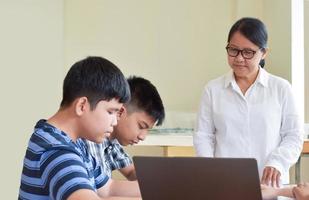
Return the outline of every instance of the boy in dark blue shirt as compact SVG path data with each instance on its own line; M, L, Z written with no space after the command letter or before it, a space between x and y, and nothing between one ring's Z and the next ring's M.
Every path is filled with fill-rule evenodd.
M140 194L137 182L121 181L116 181L109 179L89 153L82 139L86 139L97 143L101 143L105 137L108 137L117 123L117 115L123 103L127 102L130 98L130 93L127 81L119 69L112 62L100 57L89 57L74 64L69 71L65 78L63 85L63 98L59 109L56 114L47 120L41 120L36 124L34 132L31 137L29 142L24 161L19 194L19 199L53 199L58 200L63 199L74 200L89 199L94 200L105 199L139 199ZM110 196L118 196L113 198Z

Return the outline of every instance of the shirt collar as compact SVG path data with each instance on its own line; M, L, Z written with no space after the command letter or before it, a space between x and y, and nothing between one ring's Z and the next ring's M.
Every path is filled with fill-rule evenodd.
M84 150L84 145L79 139L75 142L73 142L69 136L64 132L50 124L44 119L40 119L42 120L38 121L35 127L35 131L32 136L30 140L36 140L35 144L36 143L41 147L42 147L41 151L46 151L58 149L63 149L74 152L82 156L85 151ZM36 137L40 137L41 139L37 141Z
M66 145L71 143L73 142L71 138L64 132L50 124L44 119L40 119L35 126L35 131L43 137L48 136L46 133L47 133L58 140L53 142L55 143L49 143L52 145L56 145L56 146L60 144Z
M261 84L262 85L267 88L268 87L269 73L264 69L260 67L259 74L257 78L257 82Z
M105 138L103 142L105 147L114 146L120 143L118 141L117 139L113 139Z
M259 68L259 73L255 82L255 83L259 83L265 87L268 87L269 73L264 69L260 67ZM237 83L236 82L235 77L233 73L233 70L230 70L225 76L225 80L224 87L226 88L230 85L232 86Z
M225 82L224 87L227 88L228 86L233 84L234 81L235 83L234 73L233 75L233 70L230 70L225 76Z

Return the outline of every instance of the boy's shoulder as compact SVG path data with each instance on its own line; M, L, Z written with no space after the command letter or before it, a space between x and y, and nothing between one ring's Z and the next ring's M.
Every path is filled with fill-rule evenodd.
M71 194L71 189L89 189L93 190L100 187L106 183L108 179L100 170L100 168L94 168L91 158L86 151L84 142L79 138L75 143L67 136L58 129L46 123L46 120L40 120L35 127L35 130L30 139L24 161L20 191L20 197L29 196L35 198L36 195L41 195L45 197L55 196L59 195L64 197L64 199ZM62 189L56 186L60 184L64 185ZM74 184L71 184L73 178L75 180ZM55 193L48 193L52 189Z
M73 144L71 139L63 132L55 127L49 124L44 120L43 119L38 121L31 136L29 143L28 148L31 148L32 151L36 153L42 153L53 150L60 150L58 149L73 151L75 152L77 149Z
M60 130L52 126L45 121L47 120L39 120L36 125L33 133L30 138L27 149L25 157L25 161L24 165L29 166L33 166L43 172L46 166L56 165L62 160L60 159L73 160L83 162L83 154L82 147L83 147L81 142L77 142L74 144L67 135Z
M81 138L74 141L65 133L59 129L49 124L48 124L46 120L39 120L36 125L33 133L30 138L27 150L28 154L26 152L26 159L28 155L31 160L35 160L39 162L46 162L47 157L49 160L54 154L57 158L62 155L67 155L67 160L71 157L73 159L80 160L83 162L90 162L92 157L88 154L85 142Z

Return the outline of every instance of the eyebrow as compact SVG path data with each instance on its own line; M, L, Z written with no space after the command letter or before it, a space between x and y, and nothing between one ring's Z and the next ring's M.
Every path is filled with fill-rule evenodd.
M116 112L119 112L121 110L118 108L109 108L108 110Z
M231 48L239 49L240 51L240 47L238 47L238 46L233 44L229 44L228 47L233 47ZM245 47L246 48L241 49L243 50L247 50L256 51L254 49Z
M150 127L145 121L141 121L141 123L145 126L144 129L149 129Z

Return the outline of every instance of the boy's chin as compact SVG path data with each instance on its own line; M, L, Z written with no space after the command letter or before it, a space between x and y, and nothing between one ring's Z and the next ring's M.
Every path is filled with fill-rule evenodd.
M93 140L89 140L97 144L101 144L102 143L104 139L99 139L97 138Z
M108 138L112 135L111 134L110 132L106 132L105 134L104 132L104 138Z
M118 139L117 139L120 145L121 144L123 146L127 146L132 144L128 141L122 141Z
M98 137L92 138L87 140L89 140L93 142L98 144L102 143L107 136L106 135L105 133L104 135L100 137Z

